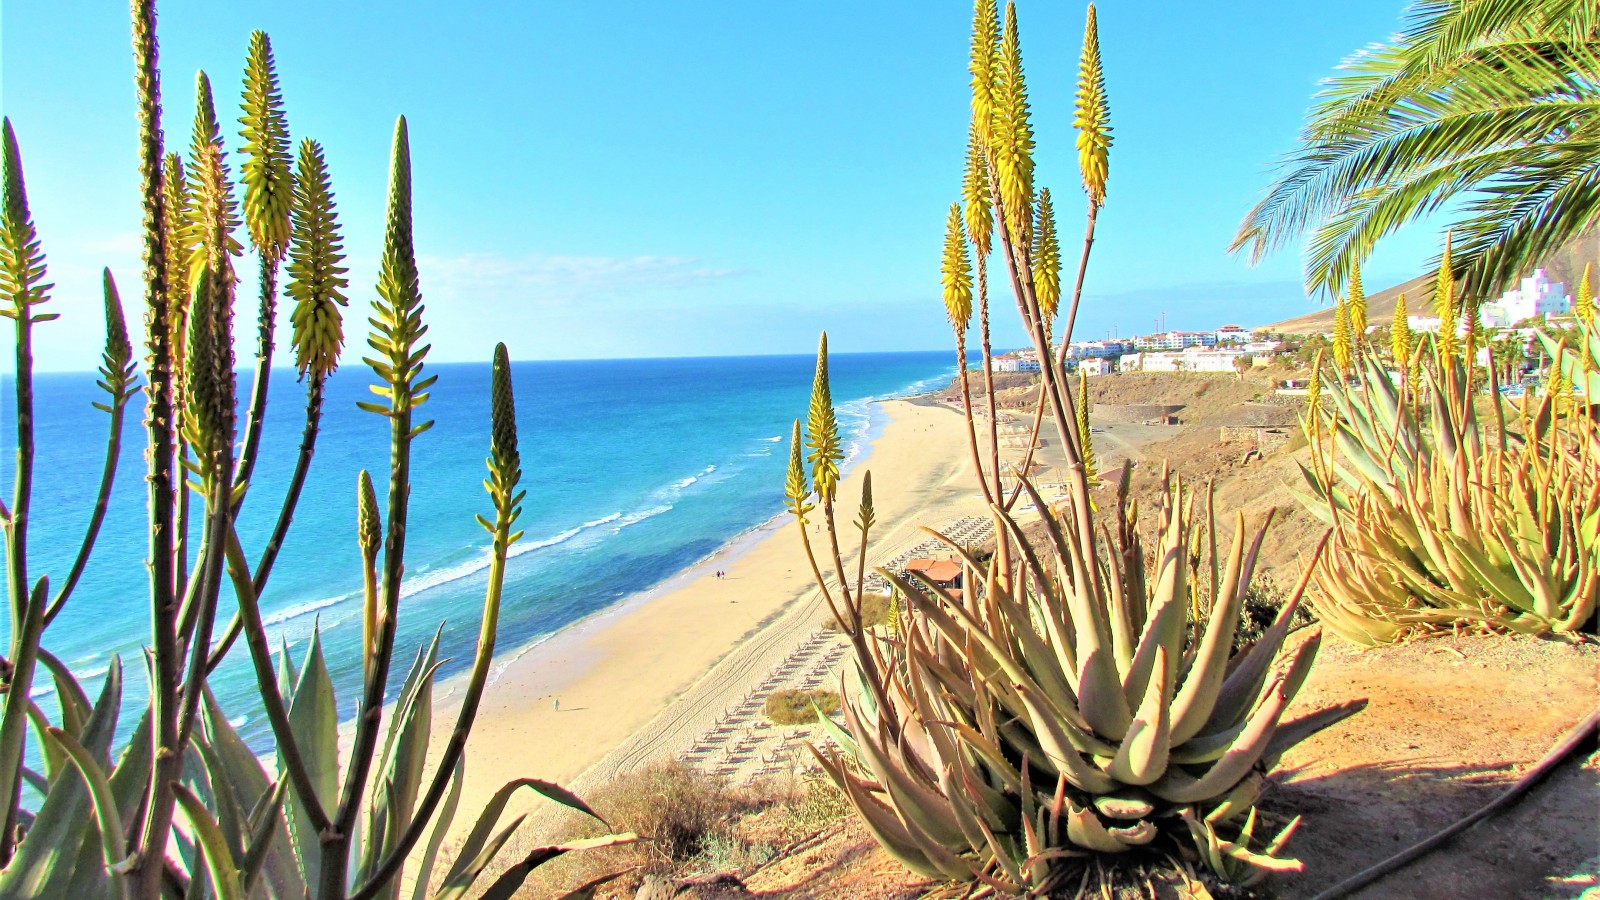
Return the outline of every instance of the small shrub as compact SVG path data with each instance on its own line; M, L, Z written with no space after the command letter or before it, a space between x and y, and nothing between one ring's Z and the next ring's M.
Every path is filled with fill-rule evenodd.
M871 593L863 593L861 600L861 614L864 627L881 627L888 623L891 605L889 596L885 594ZM825 616L823 627L831 631L840 632L847 630L832 614Z
M625 822L640 835L652 838L646 853L662 863L682 863L701 853L710 834L743 805L726 783L680 761L674 760L656 763L608 785L596 799L596 804L612 822Z
M1234 641L1235 652L1259 640L1275 620L1287 600L1280 585L1269 578L1260 578L1252 582L1247 591L1241 612L1242 621ZM1313 623L1317 620L1306 604L1300 604L1291 618L1291 631Z
M840 698L836 692L825 690L810 690L787 689L774 692L768 697L763 713L769 721L779 725L797 725L816 722L818 709L825 715L831 716L840 709Z
M788 807L788 830L797 836L802 836L819 830L838 821L852 813L852 808L844 794L832 781L820 776L813 775L806 778L805 783L797 800Z
M645 839L639 843L566 856L536 871L530 880L534 896L559 896L604 874L631 869L634 873L610 886L629 897L647 875L682 877L698 872L751 868L772 858L773 847L742 839L740 820L770 804L770 800L753 791L737 788L678 760L656 762L585 793L587 801L614 826L632 830ZM587 837L597 833L593 822L570 814L545 829L525 829L514 837L506 859L518 858L537 846Z
M745 872L762 866L775 858L779 848L766 841L751 841L741 837L733 828L716 830L707 834L703 842L701 854L694 860L695 868L707 873Z

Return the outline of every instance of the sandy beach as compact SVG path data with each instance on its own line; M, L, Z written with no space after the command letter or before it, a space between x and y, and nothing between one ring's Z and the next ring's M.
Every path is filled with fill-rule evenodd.
M528 647L502 650L470 740L462 810L479 809L497 787L517 777L539 777L582 789L650 759L675 753L814 631L825 614L791 518L783 516L725 546L704 562L658 586ZM950 407L914 401L887 401L881 406L889 419L864 456L840 484L840 519L852 520L859 500L862 473L872 471L878 523L868 555L871 564L924 539L917 527L982 513L985 507L972 479L962 416ZM434 717L433 748L441 748L453 723L460 682L447 682ZM843 548L847 568L853 569L856 547Z

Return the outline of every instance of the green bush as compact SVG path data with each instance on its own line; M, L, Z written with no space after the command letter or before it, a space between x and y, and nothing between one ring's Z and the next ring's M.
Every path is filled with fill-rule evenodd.
M769 721L779 725L800 725L817 721L817 710L830 717L840 709L840 698L836 692L825 690L784 689L774 692L767 698L763 713Z

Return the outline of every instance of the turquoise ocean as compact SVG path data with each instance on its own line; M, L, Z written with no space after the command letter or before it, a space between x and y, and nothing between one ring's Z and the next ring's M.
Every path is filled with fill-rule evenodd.
M513 363L526 499L520 525L525 533L508 563L497 647L503 656L657 585L779 514L791 423L806 410L814 363L812 356ZM489 367L486 363L429 365L438 380L420 414L437 424L415 441L408 546L392 696L416 649L427 644L442 621L443 676L470 665L488 576L488 536L473 516L492 512L482 485L489 440ZM355 529L357 472L369 468L382 502L387 483L388 421L354 406L369 395L370 371L353 365L332 377L309 479L261 604L274 651L286 643L297 660L317 627L345 712L352 710L359 684L360 578ZM44 646L72 668L93 697L114 655L123 660L128 703L146 695L142 652L149 640L143 403L130 406L112 503L92 560L67 607L46 632ZM30 574L63 578L79 546L99 482L108 416L90 406L104 396L87 373L36 376L36 473L30 541ZM834 354L831 381L851 459L859 456L884 420L874 401L942 388L955 373L950 353ZM248 555L257 558L279 511L304 422L304 388L290 370L272 372L264 450L238 527ZM256 748L271 743L242 641L210 681L220 703ZM0 414L6 451L0 458L0 488L9 503L15 471L13 383L0 378ZM53 713L48 678L35 680L34 696ZM248 394L248 372L240 372L240 395ZM233 600L225 588L225 615L231 615Z

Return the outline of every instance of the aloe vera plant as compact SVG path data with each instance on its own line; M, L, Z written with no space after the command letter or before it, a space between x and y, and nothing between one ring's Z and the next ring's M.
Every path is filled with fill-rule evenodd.
M819 355L803 457L797 420L785 492L821 592L852 640L854 665L845 674L842 728L830 724L840 750L815 754L878 841L900 862L925 877L967 884L969 890L1036 896L1083 886L1120 859L1200 858L1222 880L1246 883L1299 865L1281 852L1298 819L1267 836L1254 806L1273 764L1286 747L1352 712L1357 705L1324 710L1284 724L1282 715L1309 673L1321 633L1290 640L1291 625L1322 548L1313 553L1295 590L1264 637L1238 654L1231 652L1264 534L1235 513L1232 552L1218 555L1211 502L1199 503L1177 476L1167 477L1152 536L1143 533L1125 464L1108 521L1098 520L1089 495L1096 474L1085 408L1066 377L1062 349L1070 341L1098 211L1105 202L1110 127L1093 6L1086 29L1077 113L1079 162L1089 210L1088 232L1063 330L1056 336L1055 230L1046 192L1034 187L1033 145L1015 4L1007 4L1003 26L993 2L978 0L974 37L974 150L964 186L967 215L951 211L943 257L945 308L959 339L970 314L969 243L988 255L977 234L960 240L976 185L995 185L985 198L1018 312L1043 365L1035 429L1050 414L1067 460L1065 507L1052 508L1020 469L1012 495L986 489L998 539L988 558L941 537L965 570L959 595L923 577L879 569L905 603L881 631L862 624L859 570L854 591L841 563L834 511L839 450L829 431L826 342ZM1043 518L1038 529L1025 528L1013 506L1024 493ZM825 527L820 549L806 526L819 507ZM969 445L977 439L971 404L966 404ZM973 448L974 477L985 477Z
M105 469L81 546L59 588L29 569L28 536L34 473L32 329L51 320L45 258L27 200L20 147L9 121L3 123L3 207L0 211L0 311L15 327L18 466L10 505L1 504L12 628L0 673L5 695L0 721L0 897L396 898L408 873L417 897L428 896L442 845L455 819L465 767L464 752L492 660L507 555L524 501L508 350L494 348L488 492L493 514L478 517L491 539L492 565L464 700L444 746L430 748L433 682L440 665L437 643L418 651L387 717L384 704L394 654L407 523L411 443L432 424L415 420L434 376L425 376L421 293L411 234L411 172L405 119L396 126L384 251L369 341L380 401L361 405L391 421L387 505L382 513L368 473L357 479L357 536L363 563L362 686L352 744L340 758L336 694L316 631L298 658L285 645L273 659L260 604L308 473L327 381L338 366L348 285L331 184L320 144L306 139L291 171L289 135L269 39L258 31L250 41L244 88L242 194L231 172L208 77L197 78L197 112L188 159L164 153L154 0L135 0L133 12L143 205L145 361L142 387L115 280L104 273L106 341L100 373L109 423ZM47 648L46 630L68 601L95 547L110 499L128 404L141 390L146 394L150 584L149 693L145 705L125 704L123 664L114 658L95 699ZM277 277L286 260L296 367L307 377L306 418L297 464L268 543L248 554L234 524L252 489L276 328ZM526 789L593 816L583 801L557 785L527 777L505 785L478 816L434 895L455 899L471 889L523 819L499 822L511 795ZM242 635L275 742L270 767L240 738L207 687L207 678ZM261 271L255 375L244 421L237 421L233 347L236 259L246 251L234 232L244 226ZM483 896L510 897L531 869L566 852L635 839L614 834L581 842L536 848L488 885ZM48 676L60 701L54 719L29 698L35 679ZM236 618L218 628L224 581L238 602ZM116 746L119 718L135 720L126 744ZM193 519L201 542L192 552L184 543Z
M1360 359L1358 388L1334 377L1320 384L1323 402L1302 422L1314 448L1312 466L1302 467L1309 488L1301 497L1309 510L1335 526L1330 564L1317 575L1315 606L1324 623L1340 636L1362 645L1388 643L1416 633L1464 627L1527 633L1579 631L1593 616L1600 589L1600 430L1593 419L1575 409L1564 387L1526 395L1520 414L1508 414L1497 390L1486 395L1494 417L1486 423L1466 362L1441 340L1420 345L1410 370L1421 374L1399 382L1370 352ZM1582 348L1566 348L1546 338L1554 372L1590 404L1600 393L1600 335L1586 326Z

